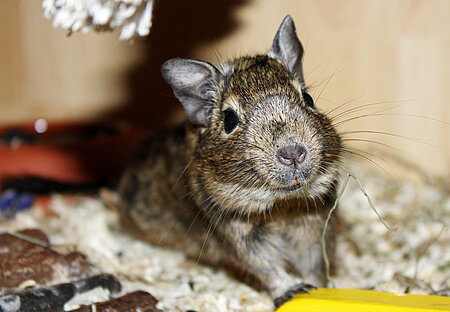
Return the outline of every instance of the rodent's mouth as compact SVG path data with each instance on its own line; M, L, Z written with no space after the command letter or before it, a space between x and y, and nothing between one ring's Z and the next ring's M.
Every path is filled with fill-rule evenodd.
M297 191L299 189L303 186L303 183L298 183L298 179L295 184L290 186L284 187L279 188L279 190L290 193L291 192Z
M276 179L278 185L277 186L277 190L286 193L291 193L297 191L304 186L306 185L309 180L310 174L311 173L307 171L295 172L290 171L292 172L288 172L283 175L278 179Z

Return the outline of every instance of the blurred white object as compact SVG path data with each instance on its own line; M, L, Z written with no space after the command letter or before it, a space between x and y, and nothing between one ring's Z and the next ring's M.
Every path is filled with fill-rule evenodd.
M79 31L85 33L90 30L99 31L112 30L120 27L120 33L119 40L125 40L130 39L137 35L142 36L148 35L150 31L153 0L43 0L42 5L44 9L44 16L47 18L53 18L53 26L62 28L67 30L71 33Z
M48 127L48 122L44 119L37 119L34 123L34 128L37 133L43 133L47 131Z

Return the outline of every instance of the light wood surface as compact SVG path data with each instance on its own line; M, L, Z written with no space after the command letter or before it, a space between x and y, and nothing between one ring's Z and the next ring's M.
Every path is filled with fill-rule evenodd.
M450 171L449 149L450 93L450 0L407 1L380 0L374 1L340 0L255 0L221 1L199 0L186 1L160 0L155 7L154 24L149 38L131 43L117 41L118 33L96 34L75 34L68 38L62 29L53 29L50 21L43 18L39 0L1 0L0 5L0 124L9 124L41 118L52 120L85 120L101 118L125 118L154 128L183 118L183 113L159 74L160 64L166 59L177 56L198 58L217 63L217 58L229 58L243 54L261 53L267 50L280 23L286 14L292 15L305 50L304 62L306 79L318 107L327 111L347 101L351 101L335 113L354 107L371 103L382 103L371 110L361 110L352 115L346 114L342 118L373 113L379 114L344 123L339 129L343 131L361 130L386 132L401 136L366 134L348 136L392 145L394 149L371 143L361 143L358 147L366 151L375 146L405 158L432 174L447 175ZM391 165L369 155L389 172Z

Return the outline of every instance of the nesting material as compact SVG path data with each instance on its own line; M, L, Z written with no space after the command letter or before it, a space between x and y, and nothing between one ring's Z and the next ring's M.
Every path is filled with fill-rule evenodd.
M150 33L153 0L43 0L42 5L44 9L44 16L47 18L53 18L53 26L62 28L68 31L69 34L80 31L84 33L92 30L97 31L102 31L120 29L119 40L127 40L137 36L146 36Z
M342 227L338 237L337 262L338 269L336 283L339 288L360 288L391 292L436 295L448 295L450 287L450 232L448 226L450 222L450 177L432 179L410 169L411 178L402 181L395 177L389 177L378 170L371 170L357 165L354 170L361 178L378 211L391 226L399 228L396 232L388 231L368 205L366 199L361 193L356 183L351 183L349 189L344 194L338 213L342 221Z
M450 287L450 265L449 248L450 234L446 224L450 224L450 203L448 181L437 181L433 184L422 180L394 181L379 171L359 166L352 168L361 180L379 212L390 225L400 227L396 232L389 232L380 222L368 205L366 199L355 183L350 182L338 209L340 228L336 261L337 269L334 281L336 287L346 288L372 289L392 292L422 294L444 294ZM138 290L148 291L159 300L157 308L166 311L184 311L188 310L209 311L273 311L272 301L266 292L259 292L232 278L220 269L203 266L185 258L183 254L147 244L130 237L120 229L116 211L99 198L77 197L65 197L54 194L50 207L58 217L46 217L43 209L36 207L29 211L18 214L13 220L0 220L0 231L16 231L24 228L39 227L47 233L52 245L76 245L79 251L87 255L95 270L116 275L121 281L123 294ZM79 299L75 297L65 309L73 309L82 304L87 304L86 298ZM89 300L95 301L95 293Z

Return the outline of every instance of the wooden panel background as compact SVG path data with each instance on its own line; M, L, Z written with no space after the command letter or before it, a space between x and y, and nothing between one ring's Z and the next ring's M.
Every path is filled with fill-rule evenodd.
M118 33L96 34L76 34L68 38L62 30L52 28L50 21L43 18L39 0L1 0L0 5L0 124L8 124L42 118L53 120L81 120L119 118L143 124L153 128L182 119L183 113L159 75L159 67L164 60L177 56L198 58L217 63L217 59L264 51L268 49L278 26L286 14L292 15L306 51L304 61L307 82L315 99L320 95L316 105L325 111L353 99L345 108L372 103L387 102L378 106L379 110L390 107L388 111L379 112L379 116L365 117L345 124L341 130L368 130L388 132L407 137L412 140L386 135L366 134L358 137L391 145L396 148L389 151L409 160L433 174L448 175L450 167L449 152L450 82L450 0L407 1L382 0L372 1L344 0L246 0L226 1L196 0L186 1L160 0L155 7L154 25L148 38L131 43L117 41ZM365 151L375 144L363 143L358 146ZM377 112L376 109L354 113L358 115Z

